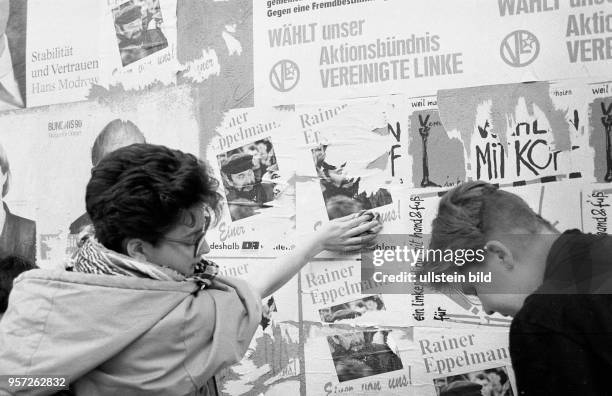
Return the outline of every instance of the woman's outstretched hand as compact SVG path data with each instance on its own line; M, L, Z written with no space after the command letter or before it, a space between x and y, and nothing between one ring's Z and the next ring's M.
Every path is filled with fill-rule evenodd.
M266 266L265 273L259 272L257 277L250 280L253 289L263 298L268 296L277 290L290 279L315 256L325 250L340 252L357 251L370 245L382 228L381 222L370 212L363 211L341 218L335 219L323 225L316 231L304 237L290 254L278 258Z
M317 238L322 249L338 252L345 252L356 251L371 245L377 235L382 229L382 224L372 212L362 211L340 218L334 219L323 225L317 231Z

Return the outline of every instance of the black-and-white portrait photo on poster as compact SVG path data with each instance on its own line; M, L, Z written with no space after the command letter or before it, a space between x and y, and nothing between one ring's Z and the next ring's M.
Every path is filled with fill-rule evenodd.
M385 306L381 296L375 295L337 305L327 308L320 309L319 314L323 322L331 323L345 319L351 319L362 316L368 312L385 310Z
M107 124L100 132L97 136L91 148L91 164L93 169L106 155L122 147L138 143L147 143L143 134L136 124L129 120L118 119L114 119ZM86 212L82 214L69 225L69 234L76 238L82 230L91 224L91 220Z
M436 388L437 396L514 396L506 367L498 367L489 369L475 371L463 374L442 377L434 379L434 384Z
M10 110L25 107L25 85L26 71L25 60L26 38L26 24L27 0L0 0L0 111Z
M376 192L368 192L362 187L360 187L361 177L357 176L348 176L345 171L347 161L340 164L334 163L329 163L327 160L328 150L335 149L325 144L321 144L311 150L314 163L319 180L328 216L330 220L348 215L363 210L372 209L392 203L392 197L389 191L384 188L378 188ZM339 146L335 150L342 150Z
M277 192L276 186L280 177L278 173L279 170L273 144L270 138L264 138L218 155L217 160L220 166L225 192L225 197L229 208L232 222L255 215L261 209L272 206L268 203L274 200Z
M384 330L376 331L359 332L347 334L328 336L327 340L330 350L339 382L343 382L403 369L403 365L398 352L389 335L390 331Z
M168 47L168 41L163 31L163 19L160 4L160 0L131 0L114 7L112 11L117 38L117 42L123 66L126 66L143 58Z
M10 196L12 182L22 183L27 183L27 180L13 180L9 155L0 143L0 178L2 206L0 208L0 258L13 255L22 257L34 264L36 257L36 225L34 221L14 214L6 201Z

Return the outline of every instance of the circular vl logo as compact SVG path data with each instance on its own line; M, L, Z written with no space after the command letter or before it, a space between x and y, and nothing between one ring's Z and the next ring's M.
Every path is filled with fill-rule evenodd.
M502 41L500 49L501 56L505 63L514 67L521 67L531 64L537 57L540 50L540 45L536 36L530 32L525 30L516 30L505 37Z
M273 66L270 72L270 82L273 88L281 92L287 92L294 88L299 81L300 76L300 72L297 64L290 60L281 60Z

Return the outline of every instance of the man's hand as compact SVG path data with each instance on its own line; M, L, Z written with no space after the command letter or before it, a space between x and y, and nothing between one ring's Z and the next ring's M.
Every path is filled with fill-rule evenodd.
M372 212L362 211L354 214L333 220L325 224L318 230L317 235L319 242L323 249L338 252L346 252L359 250L370 245L377 235L382 229L382 225Z

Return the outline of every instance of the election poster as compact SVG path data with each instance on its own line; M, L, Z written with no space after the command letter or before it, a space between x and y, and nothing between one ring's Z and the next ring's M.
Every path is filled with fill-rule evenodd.
M591 149L592 157L590 165L593 170L595 182L608 183L612 181L612 151L611 147L612 121L612 95L611 91L612 83L608 82L590 83L587 89L590 97L587 101L588 105L588 128L584 135L588 141L588 145Z
M0 111L3 111L22 108L26 106L26 61L27 13L27 2L16 0L3 0L0 4Z
M414 331L414 340L418 347L414 357L415 361L412 373L415 386L419 386L422 395L438 395L441 389L455 389L460 394L471 394L468 392L479 392L491 394L516 395L516 385L511 364L507 329L459 329L453 330L423 327L416 327Z
M302 235L315 230L323 223L366 210L378 215L384 226L385 233L402 234L406 224L402 220L402 207L405 195L401 192L407 188L400 183L399 174L409 171L403 162L407 156L401 156L402 146L398 126L389 124L387 116L388 104L387 98L334 102L326 104L296 105L296 111L300 124L299 139L294 149L297 160L297 198L296 202L298 233ZM320 257L331 254L326 252Z
M264 393L268 395L282 395L299 393L301 376L300 361L300 333L298 324L300 319L298 296L298 277L293 277L287 284L262 301L263 311L261 322L245 354L241 361L223 370L216 376L221 395L255 395ZM248 282L260 276L273 259L218 258L214 260L219 266L221 276L243 279Z
M378 294L374 291L378 284L374 279L362 278L361 261L353 260L318 260L309 263L301 272L301 292L303 315L303 320L328 326L343 325L367 327L375 325L394 326L410 326L416 323L413 318L406 314L406 308L409 304L408 287L405 294L389 295Z
M38 181L37 214L40 224L38 230L39 246L38 257L40 266L62 266L64 262L77 248L80 234L92 224L85 207L85 190L93 168L110 152L135 143L159 144L199 156L199 131L196 114L196 104L191 90L187 86L179 88L165 88L144 94L129 94L106 101L100 100L49 106L28 110L32 122L26 128L37 135L37 139L44 148L37 166ZM166 112L171 112L173 117L165 117Z
M235 109L226 113L222 125L215 130L206 151L206 157L220 183L223 200L222 216L208 234L208 240L212 256L249 256L272 257L285 254L293 249L293 235L295 231L295 180L296 159L293 154L293 145L296 120L293 108L258 107L258 108Z
M396 395L416 392L418 388L413 384L414 358L417 346L414 339L414 328L385 327L364 329L347 327L343 328L334 328L304 323L306 339L304 343L306 387L307 394L353 394L372 395L383 394Z
M37 232L40 228L37 210L40 202L38 198L41 191L39 183L40 177L38 170L39 162L44 149L38 136L38 131L34 128L35 120L27 113L8 112L0 114L0 129L2 133L0 140L0 176L2 204L1 210L2 226L0 236L0 258L11 256L20 256L33 263L36 261Z
M396 150L396 157L406 157L402 162L398 172L401 183L414 188L443 189L457 185L467 180L466 165L466 152L460 136L448 134L442 122L437 104L437 95L417 97L410 97L406 95L392 95L389 100L388 117L390 126L401 143L400 150Z
M536 82L516 84L487 86L449 90L441 90L438 94L438 105L442 123L449 133L460 136L467 154L467 176L469 180L482 180L494 183L523 183L534 180L544 181L582 178L586 171L584 164L589 147L580 139L580 131L587 119L585 104L587 100L579 83L577 87L558 83Z
M99 32L99 52L102 64L100 85L106 87L119 86L126 90L141 90L153 85L166 85L177 84L176 75L179 70L179 65L177 59L177 22L176 12L177 0L113 0L108 2L103 11L102 21Z
M608 3L603 2L539 0L535 1L505 0L484 2L472 0L459 3L451 0L426 1L380 0L337 0L284 2L271 0L254 3L254 41L259 55L255 59L255 75L266 76L256 83L256 104L275 104L375 96L403 93L413 96L433 95L439 89L588 77L605 77L608 72L611 50Z
M104 67L100 51L99 38L99 29L103 24L103 19L106 2L91 0L80 1L78 5L78 16L69 18L70 23L56 23L53 29L49 29L49 21L65 21L67 16L73 15L73 10L76 4L74 0L61 0L50 2L43 0L28 0L27 23L30 32L27 36L26 55L26 98L28 107L32 107L58 103L72 102L86 99L93 86L101 84L101 73Z

